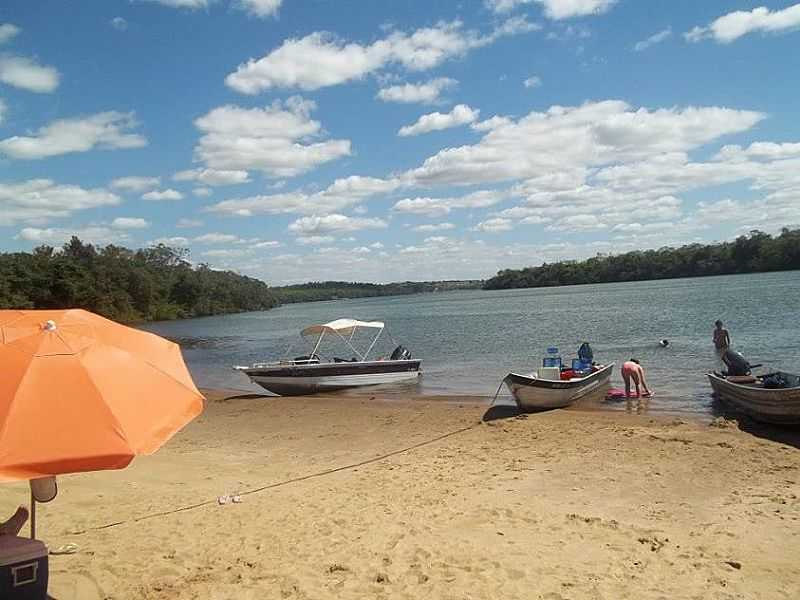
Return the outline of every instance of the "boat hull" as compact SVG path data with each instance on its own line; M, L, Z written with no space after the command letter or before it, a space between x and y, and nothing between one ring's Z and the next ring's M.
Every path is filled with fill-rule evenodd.
M305 395L368 386L407 383L417 380L420 374L420 360L400 360L398 361L377 361L346 363L329 363L305 365L279 365L260 368L241 369L255 383L275 394L286 396Z
M729 382L723 377L714 373L707 373L712 388L720 400L738 412L745 414L758 421L775 424L788 425L800 425L800 388L767 389Z
M594 373L584 378L572 380L550 380L512 373L506 376L504 381L512 396L520 409L526 411L537 411L568 407L582 398L608 384L614 365L613 363L603 367Z

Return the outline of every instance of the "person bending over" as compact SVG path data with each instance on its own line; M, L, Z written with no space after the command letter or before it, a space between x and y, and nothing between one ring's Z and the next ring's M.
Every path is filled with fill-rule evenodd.
M626 397L630 397L631 387L631 380L635 384L636 396L651 396L651 392L647 386L644 371L637 359L632 358L625 362L622 367L622 375L624 380Z

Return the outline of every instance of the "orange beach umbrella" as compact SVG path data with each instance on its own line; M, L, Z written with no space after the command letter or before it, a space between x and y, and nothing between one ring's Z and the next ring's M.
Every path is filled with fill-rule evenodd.
M193 383L177 345L156 335L130 328L83 310L0 310L0 481L25 480L60 474L127 467L135 455L152 453L203 410L203 397Z

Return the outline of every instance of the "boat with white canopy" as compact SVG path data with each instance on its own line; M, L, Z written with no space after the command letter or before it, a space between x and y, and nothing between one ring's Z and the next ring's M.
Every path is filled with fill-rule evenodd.
M316 339L310 354L289 359L234 367L248 376L251 381L271 392L282 396L303 395L365 386L411 382L419 378L421 359L412 359L410 351L399 344L388 358L369 358L385 329L385 323L378 321L361 321L353 319L338 319L328 323L311 325L301 330L301 337ZM352 352L352 358L333 357L324 361L320 355L324 340L332 339ZM365 331L373 333L362 351L358 347L357 333Z

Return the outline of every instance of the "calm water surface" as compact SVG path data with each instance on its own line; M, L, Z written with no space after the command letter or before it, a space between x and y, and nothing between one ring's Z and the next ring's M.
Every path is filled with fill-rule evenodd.
M640 358L649 383L656 393L646 410L653 412L682 412L710 414L711 392L703 373L719 366L710 340L715 319L722 319L730 331L734 346L752 362L796 371L800 356L797 321L800 316L800 271L791 272L628 283L603 284L527 290L469 291L287 305L271 311L148 324L142 327L180 342L189 367L199 386L256 390L244 376L231 370L230 366L283 357L291 343L290 356L308 351L298 333L304 326L343 317L386 321L388 334L423 359L424 374L418 389L422 394L494 395L503 376L510 371L527 372L539 365L547 346L558 346L565 361L574 356L582 340L591 342L597 362L617 362L611 385L620 386L619 364L632 357ZM375 355L387 355L394 346L388 336L379 342ZM329 355L349 356L348 352L323 344ZM608 409L625 409L624 403L603 403ZM657 345L662 337L670 340L668 349Z

